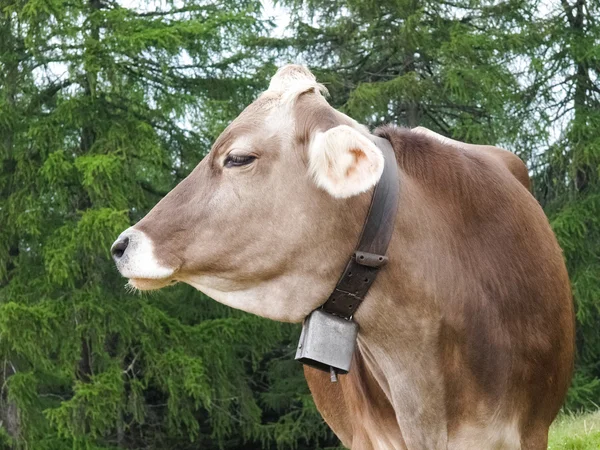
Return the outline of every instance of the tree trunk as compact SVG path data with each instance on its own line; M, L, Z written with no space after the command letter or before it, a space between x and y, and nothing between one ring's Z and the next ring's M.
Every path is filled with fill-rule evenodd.
M19 81L19 61L17 55L19 51L18 37L14 33L14 24L11 19L11 15L7 14L5 23L1 24L4 29L2 38L4 48L0 49L6 54L10 55L4 62L4 77L0 79L3 83L4 99L12 113L15 106ZM7 392L5 388L9 378L15 373L13 363L5 356L1 381L3 388L0 394L0 417L1 427L5 428L11 438L18 442L21 432L21 426L18 408L15 402L8 399ZM11 179L16 165L14 157L14 128L10 127L6 133L2 142L4 149L3 162L4 170L2 176ZM9 243L8 260L6 267L0 269L0 286L2 285L5 271L6 277L14 265L14 260L19 256L19 250L17 242ZM6 197L11 194L12 180L7 183Z
M573 59L576 67L575 82L574 105L574 115L575 133L578 134L580 124L585 124L588 111L588 94L592 83L590 79L588 63L579 56L572 54ZM585 32L585 12L586 0L576 0L575 5L569 6L567 2L563 0L563 7L565 10L571 31L576 37L583 36ZM593 169L587 165L578 165L576 160L577 144L580 140L579 136L574 136L573 160L576 163L574 184L576 191L580 192L585 190L593 174Z

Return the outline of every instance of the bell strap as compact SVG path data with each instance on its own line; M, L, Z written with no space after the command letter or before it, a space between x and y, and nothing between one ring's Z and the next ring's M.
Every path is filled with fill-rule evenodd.
M384 155L384 169L381 177L374 189L369 210L361 234L358 244L334 290L322 307L325 311L347 319L351 318L365 298L381 267L387 263L388 259L386 254L393 232L398 205L399 191L399 177L397 163L394 151L389 141L383 138L372 136L371 138Z

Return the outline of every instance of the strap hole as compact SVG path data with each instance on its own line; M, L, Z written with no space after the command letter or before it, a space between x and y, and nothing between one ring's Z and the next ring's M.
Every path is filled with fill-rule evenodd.
M352 272L350 271L348 274L349 278L350 277L352 276Z
M363 258L364 260L364 255L362 255L358 258L362 260Z
M380 260L378 261L382 261L383 259L384 258L380 256L378 259Z
M369 282L369 278L365 278L364 281L365 283Z
M332 303L335 303L336 301L335 297L333 300L332 298Z
M351 304L349 304L348 307L350 309L354 306Z

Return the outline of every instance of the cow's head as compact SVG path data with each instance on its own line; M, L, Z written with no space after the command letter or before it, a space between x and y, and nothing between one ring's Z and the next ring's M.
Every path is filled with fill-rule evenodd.
M142 290L157 289L178 281L188 283L224 304L276 320L299 321L327 299L358 240L369 203L371 189L381 176L384 163L382 153L371 140L367 129L329 106L321 94L323 89L308 70L291 64L280 69L271 81L269 89L237 117L216 141L211 151L190 174L164 198L138 223L122 233L112 247L112 254L122 275L128 278L131 286Z

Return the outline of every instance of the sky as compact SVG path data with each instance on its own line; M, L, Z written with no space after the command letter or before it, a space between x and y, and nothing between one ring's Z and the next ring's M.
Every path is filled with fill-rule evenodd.
M273 33L274 37L280 37L284 36L286 29L290 22L289 15L287 9L279 5L275 5L272 0L260 0L263 7L263 13L265 17L271 18L276 25L276 27Z

